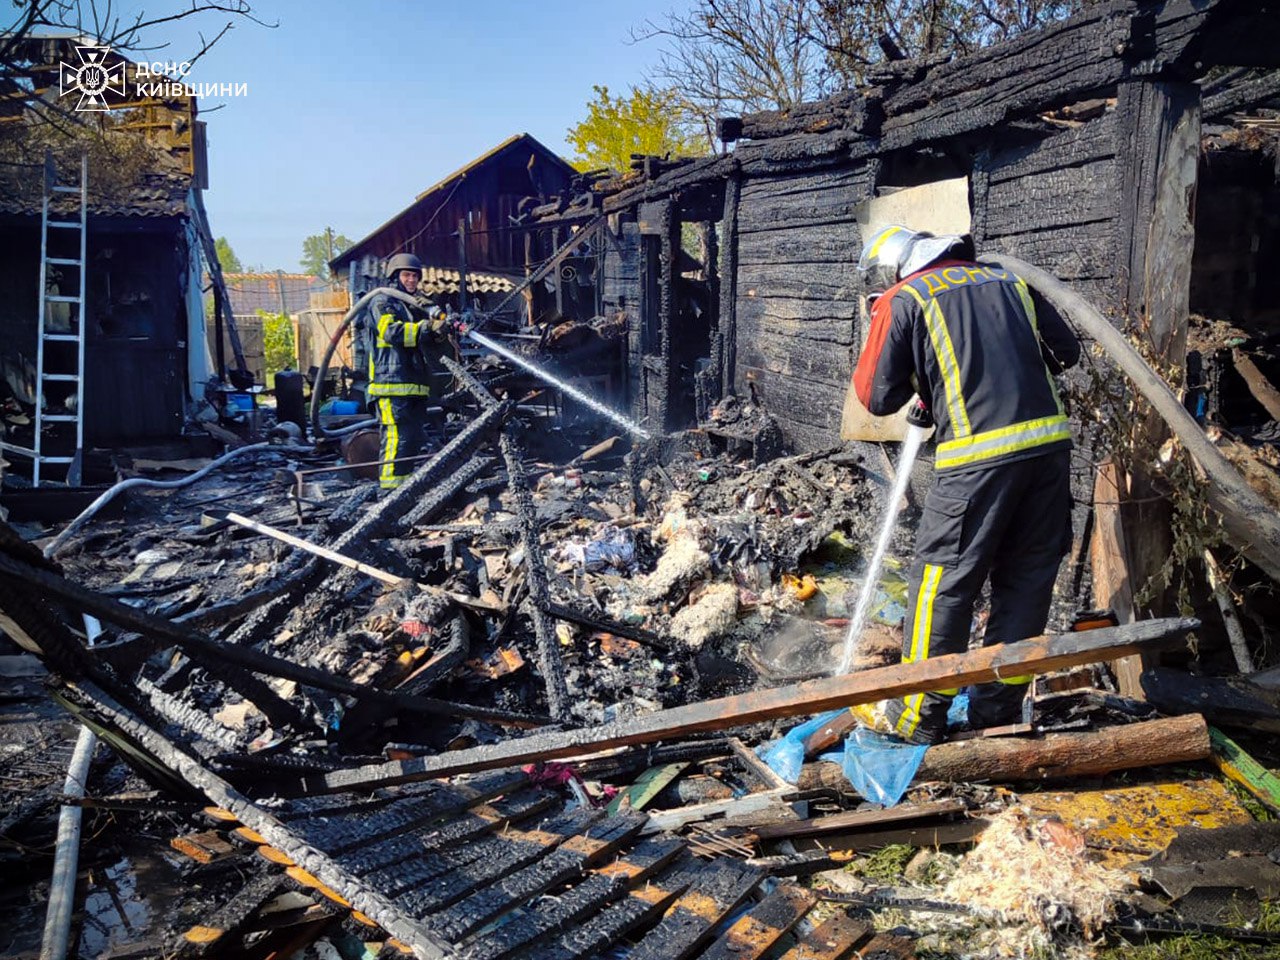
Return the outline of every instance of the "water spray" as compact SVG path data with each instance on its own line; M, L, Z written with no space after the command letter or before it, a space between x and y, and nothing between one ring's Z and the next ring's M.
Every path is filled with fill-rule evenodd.
M612 409L534 363L509 350L493 340L474 330L468 330L465 335L479 345L498 354L510 362L552 385L575 400L618 425L640 439L649 439L649 434L631 419Z
M879 579L879 574L895 528L900 506L910 480L911 471L921 446L931 426L927 408L917 399L908 418L908 426L896 470L895 481L889 494L878 539L870 561L844 644L842 655L836 674L840 676L849 672L858 652L858 644Z

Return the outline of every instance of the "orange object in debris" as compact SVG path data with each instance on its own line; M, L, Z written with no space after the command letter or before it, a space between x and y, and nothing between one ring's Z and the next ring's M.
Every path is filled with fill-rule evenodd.
M782 574L782 585L793 594L800 601L806 601L817 593L818 587L816 580L812 574L805 574L802 578L791 574Z
M599 639L601 652L609 656L628 659L641 649L641 645L637 642L608 633L600 633L593 636L593 639Z

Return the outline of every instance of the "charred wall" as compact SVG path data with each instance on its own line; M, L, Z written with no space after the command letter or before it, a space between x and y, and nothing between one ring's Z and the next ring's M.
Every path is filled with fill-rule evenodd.
M1077 126L1028 143L995 147L977 156L971 185L974 236L980 250L1011 254L1048 269L1102 307L1117 306L1118 278L1116 233L1120 214L1120 178L1117 160L1118 134L1115 112L1110 112Z
M812 449L839 443L841 411L856 349L861 282L855 265L862 238L855 218L859 206L869 198L871 181L866 163L792 175L746 177L742 182L738 213L736 300L736 389L742 397L753 393L779 419L785 440L796 449Z

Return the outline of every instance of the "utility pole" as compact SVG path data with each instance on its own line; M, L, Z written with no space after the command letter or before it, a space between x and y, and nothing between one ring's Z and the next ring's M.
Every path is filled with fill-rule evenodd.
M331 227L326 226L325 232L327 249L326 272L330 269L328 265L334 258L333 231Z

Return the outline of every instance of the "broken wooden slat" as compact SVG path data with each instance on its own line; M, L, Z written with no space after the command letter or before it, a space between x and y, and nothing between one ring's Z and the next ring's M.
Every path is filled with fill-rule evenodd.
M207 830L188 834L170 839L170 846L198 863L207 864L234 853L234 848L224 840L218 832L213 830Z
M517 953L523 954L536 941L558 930L563 930L585 918L599 913L601 909L624 895L628 889L646 881L683 851L684 843L673 838L651 838L643 841L621 859L592 873L581 883L552 899L542 901L537 908L503 923L498 929L467 944L467 955L475 960L499 960Z
M763 826L753 831L760 840L772 840L798 836L811 836L916 819L962 813L966 810L966 804L957 800L942 800L921 804L908 804L882 810L856 811L818 818Z
M945 845L971 843L982 835L989 824L988 820L977 817L933 825L913 826L897 829L861 832L841 835L826 835L820 838L795 838L794 843L797 849L804 851L821 850L847 858L855 853L861 854L892 845L902 845L933 848Z
M816 895L803 888L787 884L778 887L747 914L732 924L727 931L700 955L700 960L757 960L765 955L783 935L790 931L817 903Z
M1154 645L1167 644L1200 626L1193 618L1171 618L1089 631L1047 636L968 652L718 699L660 711L636 719L585 729L535 735L470 749L335 772L305 781L303 792L318 793L374 787L585 754L609 748L668 739L704 731L725 729L765 720L804 715L885 698L992 681L1004 676L1050 671L1140 651Z
M607 948L629 932L659 916L692 884L698 883L705 870L693 864L673 867L656 879L630 891L626 898L598 913L589 920L546 944L535 944L522 955L530 960L577 960L593 956Z
M681 960L695 955L698 947L708 939L716 926L752 892L763 876L757 869L733 860L723 860L712 863L687 892L678 899L660 923L644 937L628 956L629 960Z
M1280 813L1280 779L1256 761L1236 743L1215 727L1209 727L1209 734L1212 746L1212 757L1215 764L1230 779L1240 784L1274 813Z
M273 872L255 877L236 892L231 899L220 907L200 924L193 926L183 933L180 940L179 952L181 956L202 956L216 948L221 949L227 947L226 938L242 927L245 922L261 905L274 896L282 881L282 876Z
M1093 500L1094 516L1093 536L1090 543L1090 556L1094 603L1099 608L1113 610L1119 623L1129 623L1134 619L1133 590L1129 570L1128 548L1121 511L1125 490L1117 464L1109 460L1100 464L1094 482ZM1112 661L1112 668L1121 696L1144 699L1139 678L1146 665L1141 654Z
M559 846L543 858L431 916L430 923L447 939L456 942L493 919L536 897L545 891L580 876L585 869L611 855L639 831L645 818L640 814L634 813L610 818L592 830L595 834L576 837Z
M850 955L853 950L870 936L872 930L868 924L850 917L847 913L841 912L832 917L807 934L801 937L796 946L782 955L780 960L839 960Z
M433 824L421 828L408 837L397 837L388 842L367 848L360 848L338 857L337 862L360 876L389 867L405 867L405 852L408 848L414 858L420 858L432 852L474 840L504 827L530 818L560 803L559 798L545 791L531 790L521 792L453 817L446 822Z
M603 811L580 809L548 822L535 829L506 831L494 840L499 842L500 848L495 855L465 864L452 871L433 878L398 895L395 899L396 905L411 915L420 919L430 913L442 910L485 886L496 882L545 856L558 846L591 829L604 815Z

